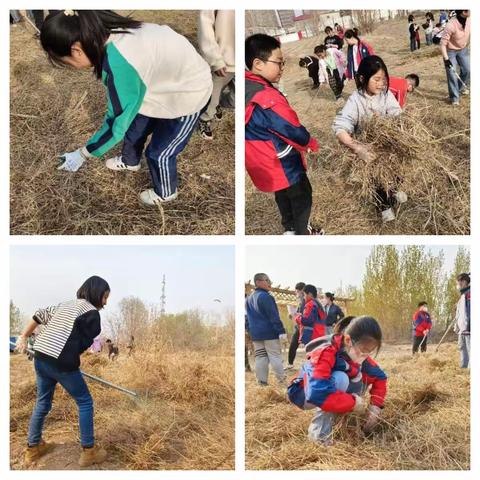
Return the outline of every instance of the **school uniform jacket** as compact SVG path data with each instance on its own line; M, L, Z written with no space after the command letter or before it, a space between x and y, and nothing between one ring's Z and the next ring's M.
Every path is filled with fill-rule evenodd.
M415 337L424 337L424 330L430 330L432 327L432 323L430 315L428 312L424 312L418 309L417 309L413 316L413 333Z
M299 182L306 170L306 164L303 153L309 149L317 151L318 143L301 124L295 112L290 106L286 98L272 84L261 77L246 70L245 75L246 80L245 89L246 100L245 119L245 156L246 168L255 186L261 191L272 192L282 190Z
M316 338L323 337L326 333L326 314L321 305L316 300L310 300L306 303L302 312L297 315L295 319L299 327L300 332L299 337L299 342L305 345Z
M52 363L62 370L73 371L80 367L80 355L93 344L94 339L101 333L100 315L97 309L87 301L82 299L76 299L54 306L37 310L32 319L43 327L36 339L33 348L36 358Z
M100 157L124 138L125 134L137 114L155 118L172 119L193 114L201 110L207 103L212 91L212 82L210 68L206 61L199 55L187 39L167 26L145 23L138 29L129 29L130 33L112 34L107 42L105 56L102 67L102 80L107 90L107 112L102 126L86 144L86 148L91 155Z
M307 403L312 404L327 412L340 413L346 413L352 411L355 405L355 399L353 395L336 389L335 383L332 377L332 371L343 371L351 378L356 378L361 372L361 380L366 386L370 386L370 403L381 408L383 407L387 390L387 376L375 361L369 357L360 365L352 362L343 348L343 335L324 336L324 343L319 339L319 346L307 354L307 360L289 386L288 391L290 401L301 408Z
M372 47L367 43L360 40L357 45L356 62L354 60L354 50L353 45L349 45L347 51L347 68L345 73L347 78L354 79L355 73L355 64L359 65L362 59L375 54Z
M330 327L334 326L340 319L344 318L344 313L340 307L335 303L334 303L328 307L328 310L325 306L326 318L326 325Z

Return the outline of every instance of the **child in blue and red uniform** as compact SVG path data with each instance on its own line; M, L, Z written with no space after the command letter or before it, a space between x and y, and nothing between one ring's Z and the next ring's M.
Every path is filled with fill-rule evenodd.
M288 394L290 401L302 409L317 408L308 430L308 435L311 440L328 445L332 442L331 437L335 414L364 411L365 402L362 396L370 387L370 403L363 430L366 435L370 434L377 423L384 404L387 388L387 376L370 356L381 347L382 335L380 326L374 318L366 316L359 317L345 317L337 323L334 335L318 338L307 345L307 359L297 376L288 387Z
M306 164L303 153L318 150L318 143L301 124L296 114L283 94L272 85L280 80L285 65L279 41L271 36L260 34L256 34L247 38L245 44L246 69L245 76L246 80L245 87L246 104L245 115L245 156L246 168L253 182L258 189L265 192L275 192L275 200L280 211L285 234L309 235L311 231L309 224L312 202L312 188L306 173Z
M317 290L315 286L311 285L304 286L305 304L303 311L294 318L299 328L299 344L307 345L311 341L317 338L325 336L326 332L326 314L322 306L317 299Z
M426 352L427 348L427 337L432 327L432 321L430 315L428 311L428 306L427 302L419 302L418 307L413 316L413 344L412 353L416 354L420 348L422 352Z

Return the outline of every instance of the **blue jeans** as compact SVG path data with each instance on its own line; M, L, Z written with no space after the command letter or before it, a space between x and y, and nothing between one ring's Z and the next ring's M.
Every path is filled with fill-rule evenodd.
M458 337L458 347L460 351L460 368L470 368L470 335L461 335L461 333Z
M460 82L452 69L446 67L449 96L452 102L459 102L460 93L467 88L462 84L468 85L470 78L470 70L469 51L467 47L461 50L447 50L448 57L452 64L455 71L457 71L457 66L460 66L460 78L463 84Z
M308 436L311 441L321 442L327 439L331 434L336 414L324 411L317 407L308 430ZM352 382L347 375L347 374L341 371L332 371L332 377L335 383L337 390L360 395L365 391L365 386L361 380L357 382Z
M79 370L69 372L60 370L52 364L36 358L34 363L36 372L37 394L36 403L30 421L28 433L28 446L38 445L42 438L42 432L45 419L51 408L56 384L59 383L70 394L77 404L79 413L79 419L80 441L82 447L91 447L94 445L93 404L93 400L83 377Z
M428 45L428 46L433 44L433 34L431 33L427 33L425 34L426 40L426 45Z

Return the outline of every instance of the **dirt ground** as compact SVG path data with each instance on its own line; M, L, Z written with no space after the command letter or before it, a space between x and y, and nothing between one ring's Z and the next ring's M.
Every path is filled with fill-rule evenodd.
M316 93L306 71L298 66L298 60L301 56L312 55L315 46L323 42L324 35L282 45L282 50L287 61L283 77L283 87L289 102L298 114L301 122L320 143L319 153L307 155L308 173L313 189L313 204L311 222L314 227L323 228L326 234L411 234L468 234L470 218L459 212L452 213L459 218L449 218L449 224L455 224L455 229L436 229L429 218L432 207L428 202L412 198L397 211L397 220L383 225L375 207L361 197L357 188L339 174L338 155L345 155L346 150L338 145L331 128L334 117L343 105L337 105L329 86L324 86ZM384 60L392 76L404 76L409 73L417 73L420 77L420 87L408 97L408 108L429 108L429 117L427 126L437 138L470 128L470 97L461 98L461 107L454 108L449 105L445 70L438 46L425 46L423 32L421 49L411 53L408 44L406 19L381 22L373 32L362 36ZM246 183L246 234L283 234L279 215L273 195L260 192L255 188L247 174ZM450 191L451 198L443 199L444 203L453 204L458 201L466 202L466 210L469 211L469 132L454 141L442 143L450 156L455 158L456 172L461 179L463 192L460 200L455 191ZM347 82L343 95L345 101L354 90L354 82ZM436 212L440 215L450 216L452 212Z
M442 344L437 354L433 344L429 346L426 354L412 358L410 345L384 345L376 360L388 376L388 391L381 421L370 438L365 438L361 433L362 418L352 414L341 416L334 430L334 444L328 448L308 441L307 432L313 411L302 411L288 402L284 388L276 384L273 374L270 375L270 387L261 387L256 384L254 373L246 373L246 461L248 470L468 470L470 465L470 398L469 371L458 368L459 359L456 344ZM295 370L288 373L289 379L294 377L305 356L300 352L295 361Z
M137 399L87 380L94 401L96 442L107 450L107 460L100 465L86 468L90 470L228 470L234 469L234 357L210 355L208 359L202 354L188 352L189 361L185 363L185 353L144 355L137 352L131 358L121 354L115 362L108 361L105 355L82 355L82 368L88 372L137 392ZM44 428L44 440L56 443L54 450L43 457L29 470L77 470L80 452L76 404L61 387L57 386L52 410L47 417ZM23 460L29 419L35 402L35 377L32 363L24 355L10 354L10 449L11 469L25 470Z
M234 234L234 111L224 109L223 119L215 124L214 141L203 140L196 131L178 159L179 185L179 199L158 208L146 208L139 203L138 194L152 185L145 159L139 172L114 172L104 167L104 160L119 153L121 144L98 160L91 160L76 173L57 171L58 156L81 147L101 125L106 107L104 87L91 73L55 68L48 62L30 26L22 23L10 28L10 116L10 230L12 234L72 235L163 235ZM133 12L133 16L144 21L169 25L196 45L197 11L145 11Z

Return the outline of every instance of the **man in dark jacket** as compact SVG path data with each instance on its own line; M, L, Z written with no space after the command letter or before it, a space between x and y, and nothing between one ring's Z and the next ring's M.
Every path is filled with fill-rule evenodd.
M257 273L254 277L255 290L246 298L246 312L247 316L249 333L254 345L255 357L255 369L257 380L260 385L268 385L269 363L271 365L277 380L282 384L285 380L285 376L281 353L281 342L286 341L287 337L284 326L280 318L278 309L274 297L269 293L271 289L271 282L267 274L261 273Z

